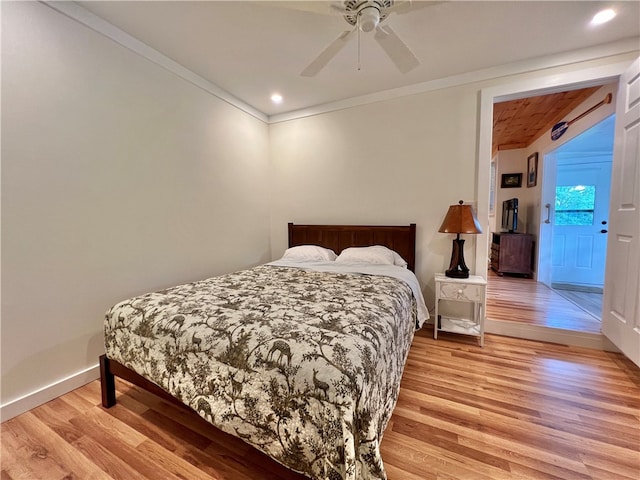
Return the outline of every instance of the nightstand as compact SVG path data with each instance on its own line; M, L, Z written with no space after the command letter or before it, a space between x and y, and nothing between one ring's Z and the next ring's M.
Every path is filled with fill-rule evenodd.
M476 336L480 339L481 348L484 342L484 321L485 313L484 306L486 291L486 280L479 276L471 275L467 279L450 278L443 274L435 273L435 288L436 292L435 311L434 340L438 337L438 332L448 332ZM471 319L439 315L439 304L442 301L465 302L473 305L473 314Z

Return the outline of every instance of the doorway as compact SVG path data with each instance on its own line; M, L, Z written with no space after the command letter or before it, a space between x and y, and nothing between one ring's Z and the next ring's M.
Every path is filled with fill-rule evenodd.
M544 82L527 82L490 88L482 91L479 152L478 191L479 199L478 206L479 216L489 215L489 207L483 212L484 197L490 199L490 191L483 185L490 185L491 153L491 133L493 114L493 103L506 100L511 100L539 94L557 92L587 86L596 86L614 83L618 74L614 67L604 67L600 73L602 77L592 72L573 72L567 76L575 81L564 81L560 78L553 78L555 86L549 88L549 84ZM559 326L541 325L517 325L513 322L494 322L487 316L487 332L495 333L534 339L600 348L608 344L605 338L599 333L584 334L563 329ZM545 219L545 209L543 201L539 200L527 216L539 225L532 225L532 229L527 231L542 233L540 226ZM489 237L486 244L478 241L476 253L476 269L486 268ZM548 164L543 160L538 180L540 188L545 184ZM546 256L551 260L551 251L538 250L536 262L540 262ZM546 283L534 282L542 287L547 288L557 296L556 291L545 285L551 285L550 268ZM601 109L602 114L596 120L604 119L615 111L612 107L606 111ZM548 150L544 147L538 150L543 158ZM543 303L547 308L553 304L544 299ZM553 308L562 316L561 307ZM555 178L553 187L554 193L553 200L555 203ZM576 306L571 302L567 301L567 305ZM561 150L555 154L562 154ZM538 267L537 274L541 274Z
M540 256L538 279L563 297L587 312L599 321L601 320L608 231L608 221L614 136L615 116L611 115L543 157L547 167L543 174L542 203L545 207L545 219L541 225L540 252L551 252Z
M540 253L532 255L536 263L534 283L541 282L536 286L530 285L521 278L488 276L487 318L596 334L600 332L607 236L615 115L605 112L588 123L573 129L572 135L559 146L542 131L524 148L500 151L495 158L501 172L523 170L530 167L530 159L542 154L541 171L534 176L533 187L523 185L517 190L498 190L498 200L513 195L520 198L520 217L518 232L532 235ZM503 299L511 292L528 293L524 298L511 298L511 305L519 305L517 313L501 311L500 304L490 297L492 293ZM598 92L615 89L612 84L592 89L582 102L591 102L592 96ZM494 209L495 219L500 217L500 209ZM536 312L528 316L523 312ZM524 103L533 103L528 98ZM499 231L499 223L494 228Z
M633 142L637 140L637 128L631 130L635 136L627 133L627 126L638 125L637 88L640 69L640 59L630 60L621 63L602 65L591 69L575 70L551 76L516 81L483 89L480 94L479 133L477 164L477 180L478 218L484 223L489 217L490 164L492 157L492 123L494 102L524 97L534 92L557 91L578 86L597 85L613 82L626 93L636 93L618 98L600 119L616 112L620 118L616 125L613 173L617 187L612 190L609 246L604 293L605 306L602 325L608 336L600 334L583 343L576 335L566 335L564 343L570 345L580 345L603 349L619 348L640 366L637 337L638 318L637 301L637 272L639 268L637 251L637 207L627 208L626 198L637 198L637 152ZM546 329L530 329L525 332L520 329L510 327L501 331L494 330L496 322L491 322L487 319L485 332L510 335L522 338L539 339L543 336L553 343L559 340L552 337L565 331L555 332L550 336L545 333ZM476 236L476 271L481 272L486 269L488 258L489 235ZM538 205L540 210L535 212L540 220L544 220L542 206ZM613 291L611 287L612 283L622 287ZM625 283L625 278L632 280Z
M615 117L611 115L563 145L545 155L544 160L547 166L543 177L542 202L546 207L544 224L549 226L552 233L541 237L541 241L547 241L551 244L540 249L552 252L538 262L541 281L554 289L599 293L603 293L607 238Z

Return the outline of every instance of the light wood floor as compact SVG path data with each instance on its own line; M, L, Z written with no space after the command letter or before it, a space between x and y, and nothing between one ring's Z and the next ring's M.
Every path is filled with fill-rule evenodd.
M603 293L587 292L576 290L560 289L554 288L555 292L571 301L579 307L589 313L597 319L601 320L602 312Z
M517 322L527 324L544 326L591 333L601 333L601 322L592 315L552 289L543 284L531 279L517 277L499 276L490 270L487 279L487 294L486 317L491 320Z
M624 480L640 478L640 370L619 354L489 335L481 349L474 338L445 334L434 342L431 329L418 332L410 352L397 407L383 438L382 453L390 480L484 480L573 479ZM166 403L149 394L119 381L117 406L103 410L97 381L2 424L1 443L1 479L134 479L299 480L303 478L278 465L236 439L223 434L184 409Z

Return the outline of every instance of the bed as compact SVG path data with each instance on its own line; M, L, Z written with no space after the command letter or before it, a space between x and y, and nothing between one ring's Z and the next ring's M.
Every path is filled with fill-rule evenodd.
M288 224L289 248L282 259L260 266L139 296L114 305L105 316L105 355L100 357L102 403L107 409L116 403L115 375L166 399L189 407L214 426L241 439L291 469L317 480L386 479L379 446L397 399L402 373L414 332L429 317L415 275L415 224L400 226L296 225ZM360 263L363 256L383 254L394 263Z

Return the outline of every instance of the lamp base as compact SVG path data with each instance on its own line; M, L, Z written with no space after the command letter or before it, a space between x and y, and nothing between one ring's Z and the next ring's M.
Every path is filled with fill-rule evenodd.
M464 252L464 240L459 238L459 233L458 238L454 239L451 259L449 269L445 273L446 276L452 278L469 278L469 270L465 264L463 252Z
M469 278L469 272L454 270L449 270L445 271L445 276L452 278Z

